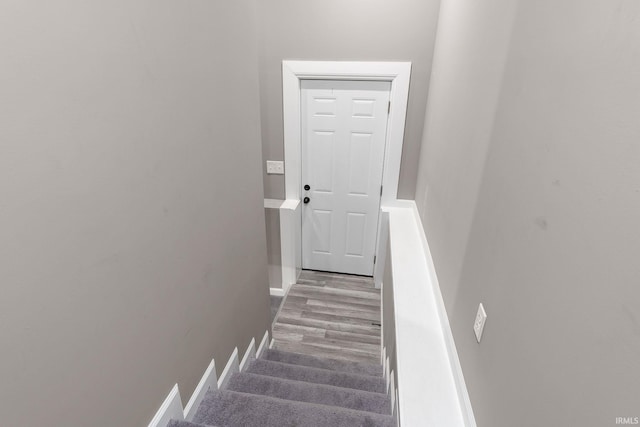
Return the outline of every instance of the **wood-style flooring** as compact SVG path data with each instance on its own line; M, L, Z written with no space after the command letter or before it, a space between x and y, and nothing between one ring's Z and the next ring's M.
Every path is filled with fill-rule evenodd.
M380 349L380 291L374 288L373 278L303 270L296 284L292 286L278 314L273 328L274 348L294 352L330 358L347 360L364 363L380 364Z

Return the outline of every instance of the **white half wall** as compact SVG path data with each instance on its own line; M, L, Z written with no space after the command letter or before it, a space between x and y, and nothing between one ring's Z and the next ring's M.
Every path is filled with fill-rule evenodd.
M475 427L475 422L439 287L426 239L420 223L415 203L403 202L404 207L385 207L389 223L389 253L386 258L390 264L383 267L392 273L385 275L384 289L388 291L387 286L392 286L393 320L395 327L393 333L388 330L390 325L383 325L386 337L394 338L384 344L387 351L392 351L395 342L395 366L386 361L386 370L395 372L393 380L397 379L398 394L397 407L402 426L417 426L426 425L456 427ZM394 360L393 354L387 356Z

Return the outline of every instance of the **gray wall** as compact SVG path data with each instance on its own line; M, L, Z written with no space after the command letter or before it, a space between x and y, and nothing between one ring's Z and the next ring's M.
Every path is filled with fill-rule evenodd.
M615 426L615 417L640 416L637 387L640 382L640 272L637 256L640 251L640 121L640 25L640 3L630 0L584 2L578 0L523 2L496 0L480 3L468 0L443 0L437 39L416 198L430 243L468 388L479 426ZM479 303L484 303L488 316L482 343L477 345L471 326Z
M219 373L236 344L243 352L252 337L260 337L270 325L259 128L259 98L254 7L249 1L217 2L194 0L187 3L134 1L82 2L64 0L55 2L9 1L0 5L0 95L0 343L0 424L8 426L145 426L176 381L186 402L212 357L216 358Z
M392 2L381 0L328 0L320 2L305 0L275 0L266 2L259 2L260 29L260 84L262 116L263 160L283 160L282 87L281 62L286 59L311 60L400 61L411 61L413 65L398 195L402 198L414 199L418 161L437 20L439 0L401 0ZM284 198L284 175L266 175L266 166L263 161L265 198Z

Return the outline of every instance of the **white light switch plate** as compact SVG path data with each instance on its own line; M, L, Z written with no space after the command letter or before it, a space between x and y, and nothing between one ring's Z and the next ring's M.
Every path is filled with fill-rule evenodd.
M487 315L482 303L480 303L474 324L474 330L478 343L480 343L484 327L487 317Z
M267 167L267 174L284 174L284 162L282 161L266 161Z

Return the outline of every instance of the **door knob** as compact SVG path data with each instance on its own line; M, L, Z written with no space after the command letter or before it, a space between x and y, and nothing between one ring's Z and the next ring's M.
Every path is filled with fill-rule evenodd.
M306 204L310 202L310 198L308 197L304 197L303 202Z
M310 189L310 187L307 183L304 187L304 190L309 191Z

